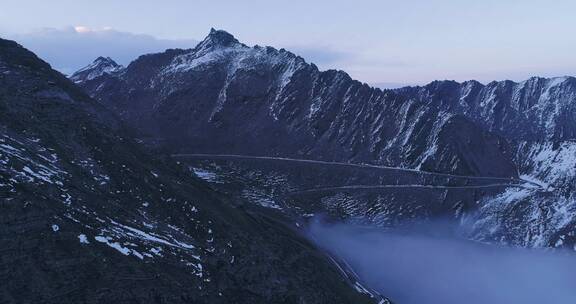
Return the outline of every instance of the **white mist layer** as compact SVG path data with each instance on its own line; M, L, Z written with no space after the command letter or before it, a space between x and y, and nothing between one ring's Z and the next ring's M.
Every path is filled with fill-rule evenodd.
M384 232L343 225L331 226L320 224L313 224L310 229L311 236L320 246L348 262L358 274L365 284L380 292L398 304L508 304L512 303L535 304L547 303L570 304L576 303L576 255L563 252L542 251L483 245L450 237L429 236L428 231L421 233Z

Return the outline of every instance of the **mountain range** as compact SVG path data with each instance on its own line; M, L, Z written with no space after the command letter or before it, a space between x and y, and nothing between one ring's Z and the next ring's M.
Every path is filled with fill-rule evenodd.
M396 165L432 171L492 176L514 177L516 173L509 149L502 139L478 127L463 115L455 115L438 107L431 107L392 91L380 91L352 79L344 72L331 70L320 72L316 66L289 52L268 47L249 47L239 42L227 32L213 30L206 38L192 50L169 50L163 53L142 56L125 68L109 73L105 71L118 68L112 60L94 62L91 69L82 70L71 77L93 97L119 114L123 120L149 137L153 141L162 141L163 146L180 153L195 152L293 156L329 160L369 161L387 165ZM459 137L468 137L470 142L453 141Z
M95 303L117 300L139 303L381 303L390 301L365 285L346 264L313 245L305 227L319 215L329 221L350 222L386 228L444 220L459 235L474 241L528 247L573 249L576 244L576 128L576 77L532 78L523 82L501 81L484 85L478 82L435 81L427 85L381 90L352 79L346 72L336 70L320 71L315 65L286 50L260 46L247 46L225 31L213 29L196 47L143 55L124 67L108 57L100 57L67 79L29 51L11 41L0 40L0 195L2 199L0 273L12 282L0 287L0 299L7 302Z
M435 81L426 86L381 90L351 79L344 71L322 71L302 58L283 49L244 45L227 32L214 30L195 48L174 50L141 56L126 67L93 79L78 79L78 84L91 96L120 115L124 122L143 133L144 140L176 154L192 153L287 157L339 162L368 163L376 165L463 176L517 179L536 185L538 189L503 188L485 193L484 189L465 194L443 195L441 212L435 212L451 218L466 219L466 232L471 238L525 246L572 246L574 231L574 190L576 158L574 109L575 105L576 79L572 77L535 78L519 83L510 81L494 82L484 85L478 82ZM362 199L352 207L374 201L379 215L402 212L390 210L391 190L379 199ZM431 205L427 201L428 194L418 196L416 209L427 210ZM111 60L95 70L116 66ZM354 216L366 216L365 207L360 209ZM402 195L412 192L403 188Z

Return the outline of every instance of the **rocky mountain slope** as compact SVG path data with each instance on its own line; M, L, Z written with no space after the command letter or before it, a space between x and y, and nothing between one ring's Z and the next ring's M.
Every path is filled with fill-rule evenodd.
M519 83L510 81L494 82L485 85L472 81L461 83L450 81L438 81L425 86L399 89L398 93L417 99L426 104L440 107L452 113L463 115L485 128L505 138L511 145L519 173L524 178L539 182L552 193L540 193L508 191L495 198L486 199L486 205L482 208L473 233L479 239L499 239L503 237L516 244L527 246L573 247L576 221L576 128L576 117L572 114L576 109L576 77L541 78L535 77Z
M275 213L244 204L243 198L232 198L213 191L202 181L170 160L149 155L112 113L86 95L71 82L33 54L12 41L0 40L0 276L0 302L5 303L351 303L372 303L382 299L361 288L360 283L346 280L331 261L313 247ZM88 78L99 77L88 71L75 76Z

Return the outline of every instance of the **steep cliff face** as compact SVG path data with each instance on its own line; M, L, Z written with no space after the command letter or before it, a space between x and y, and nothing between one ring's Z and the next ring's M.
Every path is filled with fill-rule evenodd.
M383 164L462 174L497 176L515 176L516 171L505 141L494 135L479 128L468 119L437 107L431 107L414 99L392 91L382 91L353 80L345 72L332 70L323 72L292 53L268 47L248 47L226 32L213 30L206 39L192 50L169 50L164 53L141 56L121 72L79 81L80 85L92 96L120 114L127 123L143 131L173 151L295 156L318 159L375 162Z
M160 303L371 303L381 299L356 290L341 275L335 266L274 214L242 206L242 199L231 199L213 191L194 175L168 160L148 155L114 115L33 54L11 41L0 40L0 272L3 279L0 285L0 303L109 303L113 302Z

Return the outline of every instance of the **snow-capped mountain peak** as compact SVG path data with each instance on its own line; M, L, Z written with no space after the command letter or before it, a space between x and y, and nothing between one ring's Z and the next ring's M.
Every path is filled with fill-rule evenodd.
M196 50L197 52L203 50L209 50L219 48L232 47L238 45L242 45L233 35L223 30L217 30L213 28L210 31L210 32L206 38L201 42L197 45Z
M92 80L105 74L110 74L117 73L125 68L114 61L114 60L109 57L103 57L101 56L97 58L90 64L74 73L70 78L73 82L77 83L81 83L90 80Z
M94 63L105 64L118 65L114 60L109 57L107 57L99 56L99 57L95 59Z

